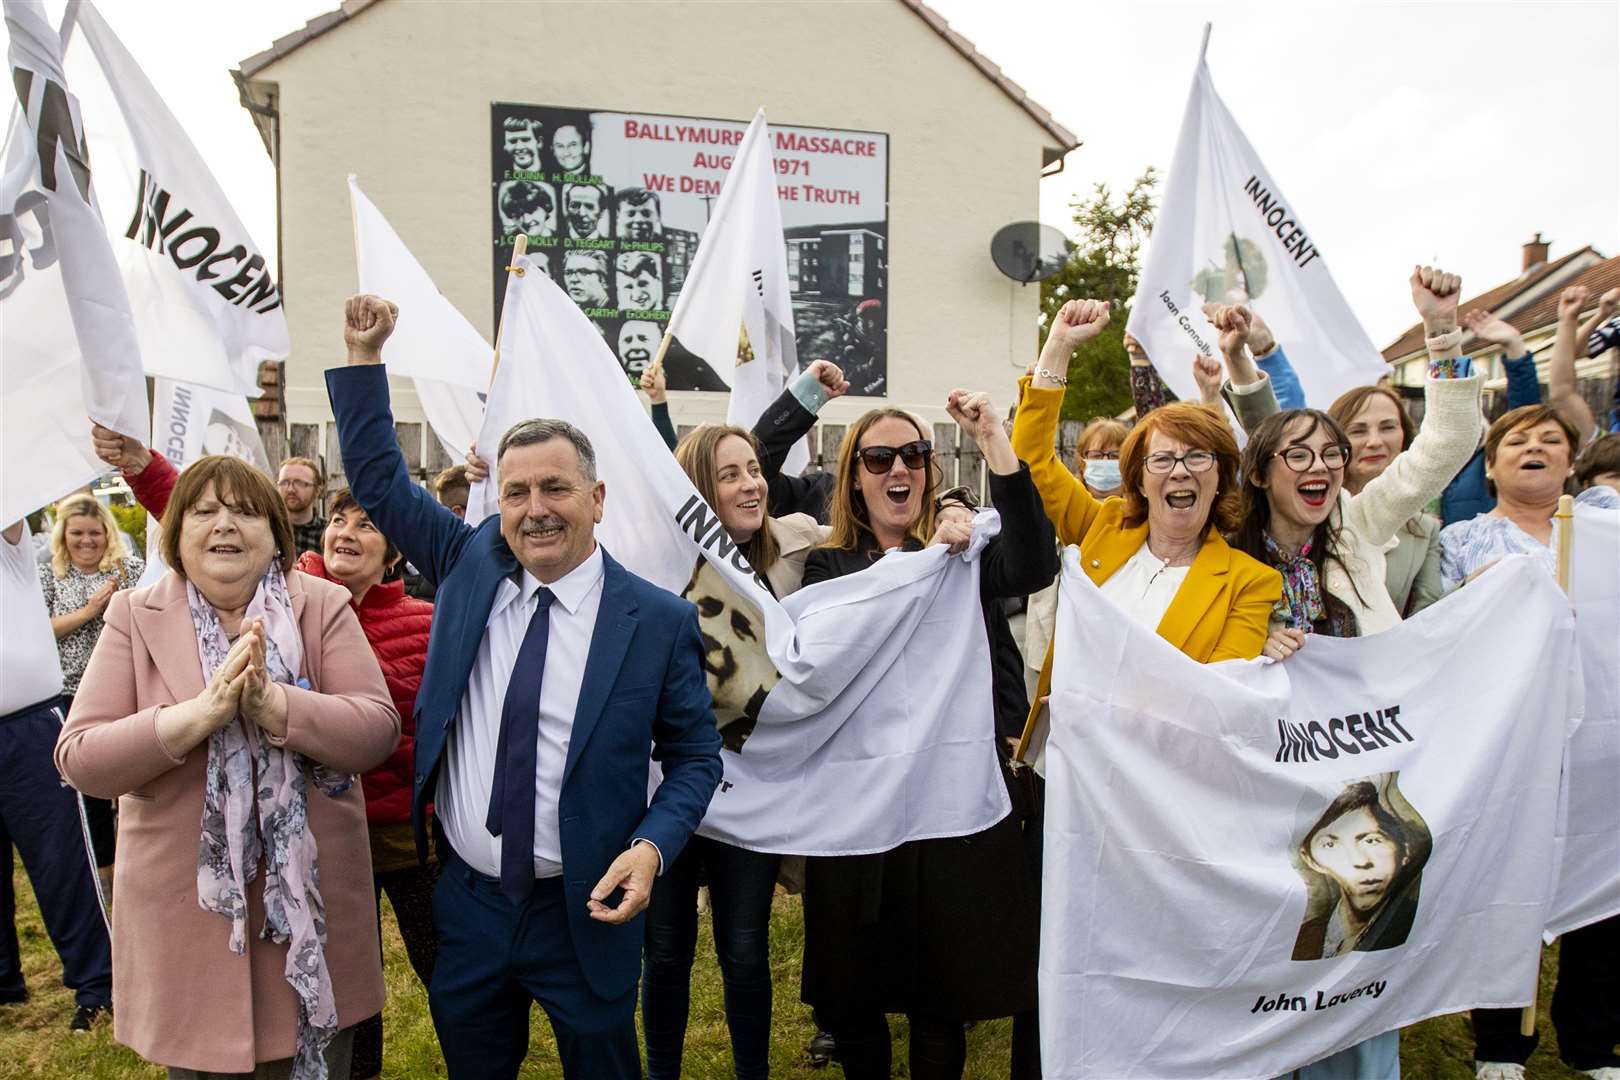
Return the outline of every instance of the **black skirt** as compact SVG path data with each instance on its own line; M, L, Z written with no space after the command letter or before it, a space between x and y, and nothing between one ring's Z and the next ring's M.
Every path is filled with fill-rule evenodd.
M985 831L967 837L914 841L879 855L807 859L804 902L805 951L800 998L809 1005L842 1012L923 1013L968 1021L1008 1016L1035 1009L1039 887L1026 859L1020 814L1015 812Z

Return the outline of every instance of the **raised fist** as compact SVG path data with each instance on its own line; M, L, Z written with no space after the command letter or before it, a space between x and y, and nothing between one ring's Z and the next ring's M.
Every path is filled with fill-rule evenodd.
M345 304L344 340L350 363L382 363L381 350L383 344L393 331L398 313L398 306L375 295L363 294L349 297Z
M1134 366L1145 366L1150 364L1150 360L1145 350L1139 341L1132 335L1127 333L1123 335L1123 344L1130 362Z
M1560 320L1576 320L1589 299L1589 290L1584 286L1575 285L1565 288L1560 294L1557 307L1557 313Z
M1600 297L1597 318L1601 321L1606 321L1620 305L1620 288L1615 288L1607 291Z
M1412 298L1428 336L1435 336L1451 332L1457 327L1457 311L1460 298L1460 276L1427 266L1416 266L1410 280Z
M1001 417L986 393L955 389L947 397L946 412L981 448L999 432L1003 431Z
M127 477L140 474L150 462L152 456L148 449L137 440L92 422L91 433L92 444L96 456L106 464L121 469Z
M662 404L667 402L667 384L662 364L651 364L644 369L640 377L639 384L640 389L647 394L650 404Z
M1235 353L1241 354L1249 345L1251 318L1249 311L1241 306L1206 304L1202 306L1202 312L1219 333L1219 347L1224 356L1230 357Z
M1219 404L1225 371L1221 360L1212 357L1200 355L1194 357L1193 372L1195 381L1200 391L1201 400L1207 404Z
M1055 315L1043 351L1043 362L1049 360L1057 363L1056 367L1046 364L1052 370L1060 372L1067 370L1069 358L1077 348L1097 338L1110 322L1110 305L1108 301L1085 300L1070 300Z
M838 397L848 392L850 385L837 365L827 360L815 360L805 369L815 376L825 389L829 399Z

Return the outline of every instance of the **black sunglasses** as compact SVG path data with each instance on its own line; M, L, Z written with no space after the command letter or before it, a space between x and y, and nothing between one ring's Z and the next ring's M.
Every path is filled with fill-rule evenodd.
M889 472L897 455L908 469L924 469L931 458L932 448L928 440L917 440L898 447L880 446L871 446L858 450L858 456L868 472L880 475Z

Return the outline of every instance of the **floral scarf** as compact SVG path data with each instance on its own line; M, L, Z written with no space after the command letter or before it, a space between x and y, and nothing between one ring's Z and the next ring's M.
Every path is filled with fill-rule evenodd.
M323 948L326 936L315 840L308 827L306 793L308 777L325 796L336 797L353 785L354 776L337 773L290 750L271 745L258 728L238 718L210 735L198 862L198 905L231 920L230 950L239 956L246 952L247 888L257 875L260 858L266 863L263 899L266 919L260 939L288 945L284 974L299 1000L297 1043L291 1075L294 1080L326 1080L325 1048L337 1031L335 1002ZM243 624L262 618L266 633L266 664L274 682L301 685L302 644L281 568L273 563L244 612ZM186 591L206 683L223 665L231 647L213 607L189 581Z
M1266 533L1264 541L1267 560L1282 574L1282 596L1274 606L1273 617L1288 626L1309 633L1315 632L1316 624L1327 616L1320 583L1315 566L1309 557L1313 545L1308 540L1297 554L1288 554Z

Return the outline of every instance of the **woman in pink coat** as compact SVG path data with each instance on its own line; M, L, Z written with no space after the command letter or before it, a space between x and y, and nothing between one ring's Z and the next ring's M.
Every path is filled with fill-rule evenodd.
M284 505L269 479L235 458L202 458L181 475L163 519L163 557L174 572L148 588L117 594L57 746L56 764L69 783L86 794L121 800L113 952L116 1038L178 1078L255 1073L304 1080L347 1077L352 1025L380 1011L383 992L364 800L357 775L383 761L398 741L400 725L376 661L341 587L291 570L296 550Z

